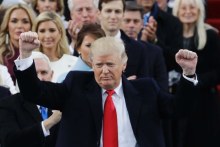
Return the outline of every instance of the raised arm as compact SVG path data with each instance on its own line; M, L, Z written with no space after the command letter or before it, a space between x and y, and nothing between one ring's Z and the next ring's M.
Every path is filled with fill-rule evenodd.
M40 81L38 77L37 78L37 73L35 68L35 64L33 64L33 57L31 57L32 51L40 46L40 42L38 39L38 35L34 32L25 32L20 35L19 40L19 50L20 52L19 59L15 60L15 64L16 66L14 69L15 75L16 75L20 91L25 99L40 105L45 106L52 109L61 110L65 102L65 98L67 93L67 89L65 84L60 84L52 83L48 81Z

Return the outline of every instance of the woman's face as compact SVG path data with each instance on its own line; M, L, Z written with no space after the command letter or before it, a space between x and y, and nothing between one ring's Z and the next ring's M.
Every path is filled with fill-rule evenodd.
M81 57L91 68L91 64L89 56L90 51L90 47L93 42L94 42L96 38L94 36L90 35L86 35L84 38L80 47L78 50L78 51L81 55Z
M199 10L194 0L182 0L180 4L180 7L178 13L178 17L183 24L196 24L197 20L198 20L200 11Z
M61 33L58 28L56 24L52 21L44 21L46 22L41 22L38 27L38 30L37 31L39 39L44 50L45 49L52 49L56 50L58 44L61 38Z
M49 11L56 12L58 7L57 6L57 0L37 0L36 8L39 12L40 13L47 11Z
M31 21L28 14L27 14L25 10L21 9L15 9L11 14L9 18L8 26L8 30L10 38L10 40L14 45L17 41L18 42L20 34L24 32L26 32L31 30Z

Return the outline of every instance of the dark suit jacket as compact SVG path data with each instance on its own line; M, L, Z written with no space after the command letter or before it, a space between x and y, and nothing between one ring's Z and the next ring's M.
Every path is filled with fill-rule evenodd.
M140 41L145 44L146 47L145 47L144 51L146 52L145 55L145 62L147 63L143 64L147 67L146 68L141 70L145 70L147 76L150 77L154 78L158 84L161 89L168 91L168 76L165 61L163 54L163 53L162 49L158 46L154 45L150 43Z
M164 51L164 55L167 67L168 72L178 66L175 61L175 55L181 47L181 45L183 30L181 22L175 17L174 16L163 11L155 4L151 12L151 15L155 14L154 15L155 20L156 18L157 24L157 31L156 33L158 41L156 44L160 46L163 50ZM139 34L139 39L141 35L142 34Z
M211 30L207 30L207 41L205 46L202 50L198 50L194 42L193 41L189 49L197 53L198 57L197 70L197 75L200 80L198 85L199 89L199 93L197 97L200 101L196 101L195 105L193 108L192 113L188 119L186 124L183 123L183 129L185 132L183 142L181 147L219 147L220 145L220 102L219 95L216 89L216 85L220 83L220 62L219 58L220 50L220 40L218 35L215 31ZM177 132L180 133L182 132Z
M6 88L2 86L0 86L0 99L4 98L11 95L11 94L8 88Z
M12 96L5 99L0 102L0 140L1 138L2 147L13 147L17 146L28 147L54 147L55 145L57 134L57 127L59 126L54 126L50 131L51 135L50 136L45 138L43 132L41 125L41 121L42 121L41 115L36 105L29 102L25 101L21 95L22 94L16 94Z
M15 70L21 92L26 99L53 109L60 109L63 113L56 147L70 147L74 146L79 147L99 147L102 127L102 119L103 115L101 89L94 79L94 75L93 72L89 72L71 71L67 76L63 83L53 83L40 81L37 77L34 65L24 71ZM188 99L189 95L194 94L194 87L192 83L183 79L180 84L180 88L176 95L178 95L174 100L171 95L163 93L158 87L154 80L147 78L137 80L129 81L124 77L122 77L122 84L127 108L132 128L138 144L141 147L153 146L158 147L164 147L164 141L160 124L160 118L167 117L172 117L176 115L186 115L192 103L193 99ZM26 88L31 85L31 88Z
M145 64L145 55L144 50L145 46L139 42L134 40L130 38L122 31L121 32L121 38L124 42L126 51L128 57L127 66L124 73L126 77L133 76L131 75L135 75L139 78L148 76L147 75L147 66Z
M154 78L161 88L165 90L168 90L168 77L165 63L162 50L158 47L149 43L136 41L130 38L122 31L121 32L121 38L124 42L128 59L127 67L124 74L128 77L132 75L137 75L137 78L141 78L148 77Z

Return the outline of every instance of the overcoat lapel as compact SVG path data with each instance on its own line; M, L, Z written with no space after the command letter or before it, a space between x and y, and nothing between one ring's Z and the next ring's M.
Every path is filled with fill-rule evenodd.
M137 135L137 125L139 120L139 116L141 108L141 99L140 95L133 85L129 82L128 81L124 76L122 82L123 87L124 95L127 108L131 124L133 131L136 137Z
M95 123L96 127L97 135L98 138L96 139L100 140L101 135L102 121L103 114L102 105L102 100L101 89L98 84L97 84L94 79L94 81L93 81L89 84L88 85L88 86L85 92L86 93L86 97L88 98L91 108Z

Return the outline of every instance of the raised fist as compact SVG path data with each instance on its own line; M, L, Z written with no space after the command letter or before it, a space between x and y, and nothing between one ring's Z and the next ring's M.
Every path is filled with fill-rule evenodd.
M183 71L183 74L186 75L194 75L196 70L197 60L198 62L198 57L196 53L188 50L186 49L180 49L176 54L176 61L181 67Z
M20 34L19 40L19 44L20 58L26 58L30 56L33 50L39 47L40 45L40 41L38 40L38 36L36 32L34 32L28 31L30 32L25 32Z

